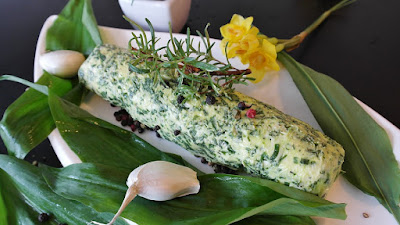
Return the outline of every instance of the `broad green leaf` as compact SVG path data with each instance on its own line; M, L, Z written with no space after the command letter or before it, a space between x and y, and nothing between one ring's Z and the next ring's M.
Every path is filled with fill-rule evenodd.
M45 139L55 127L47 101L47 96L32 88L30 89L26 91L13 103L6 110L0 123L0 134L3 141L8 150L9 154L23 159L27 153ZM43 84L58 95L62 96L72 89L72 88L77 81L76 79L70 80L58 78L47 73L44 73L34 87L44 90ZM1 76L0 80L10 78L10 76ZM15 81L20 81L15 78L11 78Z
M91 53L95 46L102 43L101 37L98 29L96 20L94 16L92 7L91 0L70 0L63 10L58 16L52 27L51 26L47 32L46 41L46 46L47 50L73 50L78 51L87 56Z
M278 59L282 62L289 72L312 112L321 127L326 134L340 143L346 151L345 161L343 165L344 175L351 183L364 192L377 198L379 202L389 210L395 217L398 222L400 222L400 172L397 161L395 159L390 141L385 130L381 127L367 114L341 84L327 76L317 72L297 62L286 53L280 53Z
M345 219L344 204L335 204L305 192L276 183L258 178L219 174L199 175L201 188L199 193L164 202L151 201L138 197L127 207L122 216L140 224L228 224L256 215L315 216ZM130 171L103 165L83 163L72 165L62 169L48 168L42 172L51 189L65 198L76 200L88 205L101 212L116 212L123 199L124 194L127 189L125 183Z
M48 186L41 175L40 168L35 167L25 161L6 155L0 155L0 185L2 193L6 203L8 224L39 224L37 218L39 213L45 212L51 214L51 221L43 224L51 224L66 223L70 225L77 225L86 224L93 220L103 222L107 222L112 218L113 214L109 213L100 213L89 207L79 202L66 199L54 193ZM120 219L117 224L127 224Z
M262 216L255 216L233 223L235 225L250 225L248 224L255 225L315 225L315 223L310 217L294 216L279 216L266 215Z
M38 218L39 213L42 213L42 211L35 209L28 205L26 200L22 193L19 192L12 180L5 172L0 169L0 187L1 187L0 191L4 196L4 201L5 203L4 208L5 212L0 215L0 217L4 217L6 221L0 224L13 224L34 225L39 223ZM56 225L57 223L53 220L41 224L51 224Z
M163 160L185 165L186 163L179 157L164 153L160 151L131 132L120 128L107 122L93 116L84 110L73 104L67 101L62 99L50 92L48 101L50 106L52 115L56 123L56 125L61 135L68 145L78 156L84 162L88 162L99 163L116 166L120 168L124 168L133 169L148 162L158 160Z
M5 200L3 197L5 188L1 187L2 182L3 184L7 182L5 182L1 181L0 184L0 224L8 224L7 219L7 212ZM0 173L0 180L1 178L1 171Z

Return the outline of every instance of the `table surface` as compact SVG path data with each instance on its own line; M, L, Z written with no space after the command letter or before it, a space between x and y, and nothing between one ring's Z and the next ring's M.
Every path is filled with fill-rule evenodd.
M399 86L400 80L398 65L400 49L400 30L396 28L400 19L400 1L390 0L383 2L371 0L362 0L336 12L312 34L305 41L302 46L291 53L294 58L300 62L339 81L351 94L371 107L398 127L400 127L400 90ZM262 1L256 0L241 1L237 0L192 0L189 18L186 25L193 30L203 30L207 22L211 23L209 30L211 37L220 39L219 27L229 22L232 14L236 13L245 16L253 16L255 25L265 34L281 38L289 38L298 33L311 23L324 11L338 1L324 0L292 0L280 1L266 0ZM44 21L51 15L58 14L67 2L66 0L37 0L33 1L19 0L0 0L0 44L2 51L0 55L0 74L13 74L28 80L33 81L33 61L37 39ZM122 12L117 1L103 0L95 0L92 5L99 25L121 28L131 28L129 24L122 19ZM0 114L2 115L8 106L24 92L25 86L9 82L0 82ZM32 151L26 158L29 162L34 160L53 166L61 166L52 149L50 143L46 140ZM0 153L6 153L6 148L0 139Z

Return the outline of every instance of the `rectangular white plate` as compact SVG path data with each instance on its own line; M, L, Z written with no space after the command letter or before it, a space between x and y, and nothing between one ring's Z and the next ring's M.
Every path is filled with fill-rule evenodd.
M278 72L269 73L261 83L237 86L237 90L261 101L272 105L285 113L300 119L308 123L318 130L322 130L319 126L286 69L281 66L282 69ZM318 225L374 225L378 224L387 225L397 225L396 221L392 215L374 198L363 193L352 185L340 175L327 195L326 199L337 203L347 203L346 211L348 216L346 221L322 218L314 218ZM160 150L181 155L187 161L205 172L212 173L213 169L201 163L200 160L176 144L167 141L156 137L154 132L146 132L142 134L136 134ZM121 125L114 119L113 114L116 110L97 95L91 94L87 98L81 107L95 116L119 126ZM364 109L386 130L392 143L393 148L397 161L400 162L400 130L384 118L363 103L357 100ZM49 138L56 153L61 162L64 166L81 162L64 141L57 130L51 133ZM120 29L107 27L100 27L100 32L104 43L109 43L124 47L128 47L128 42L132 37L131 32L136 32L138 31ZM35 60L34 76L35 82L42 74L42 70L38 62L38 58L45 52L45 38L47 30L53 23L57 16L52 16L46 20L40 34L37 45ZM213 55L217 58L223 61L224 57L219 49L219 40L211 40L217 42L213 50ZM169 39L169 33L156 33L157 37L161 38L160 44L166 44ZM230 62L237 67L243 67L237 59ZM178 34L173 35L178 38L185 38L186 35ZM369 218L364 218L363 213L368 214ZM198 42L199 37L194 37Z

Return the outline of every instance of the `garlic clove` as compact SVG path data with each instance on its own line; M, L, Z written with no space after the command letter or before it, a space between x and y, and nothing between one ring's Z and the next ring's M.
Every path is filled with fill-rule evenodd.
M172 163L163 161L154 161L137 168L129 175L127 185L137 182L138 191L138 195L147 199L157 201L164 201L183 196L198 193L200 186L199 182L197 179L196 172L189 168Z
M145 164L138 167L129 174L126 184L127 184L128 188L123 201L118 211L113 218L107 225L113 224L130 202L138 195L149 200L160 201L172 200L173 198L198 193L200 189L200 185L195 171L187 167L164 161L154 161ZM104 225L94 221L90 222L97 225Z
M49 52L42 55L39 60L40 65L43 69L51 74L64 78L70 78L76 75L80 67L85 60L85 58L83 54L79 52L70 50L59 50L55 51Z

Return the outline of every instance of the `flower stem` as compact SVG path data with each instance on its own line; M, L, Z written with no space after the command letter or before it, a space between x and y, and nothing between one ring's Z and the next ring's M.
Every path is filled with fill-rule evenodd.
M331 8L323 13L323 14L303 31L297 35L288 40L282 40L278 41L278 43L283 44L286 51L291 51L297 48L309 34L313 31L323 22L335 11L355 2L357 0L342 0Z

